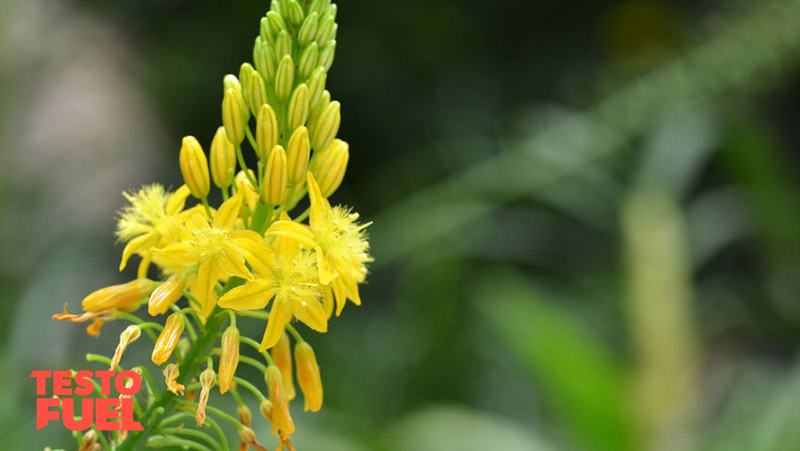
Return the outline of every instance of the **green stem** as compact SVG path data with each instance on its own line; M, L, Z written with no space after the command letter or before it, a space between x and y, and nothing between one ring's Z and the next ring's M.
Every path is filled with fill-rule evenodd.
M216 341L221 324L214 315L210 315L205 325L205 330L197 339L179 367L179 376L177 382L185 384L197 373L198 366L202 365ZM158 421L151 421L143 425L145 429L138 431L131 431L127 439L118 447L116 451L130 451L143 449L148 438L154 434L158 426ZM165 413L171 412L175 405L175 401L180 399L165 389L148 408L141 418L146 419L152 418L152 413L157 409L162 408Z

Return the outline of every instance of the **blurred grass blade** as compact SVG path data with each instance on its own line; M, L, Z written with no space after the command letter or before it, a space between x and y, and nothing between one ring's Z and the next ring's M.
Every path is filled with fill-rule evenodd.
M492 274L483 279L475 291L474 304L489 318L489 323L519 357L531 372L544 400L557 414L567 430L572 431L574 440L582 445L582 449L601 451L622 451L632 449L630 423L626 410L626 396L623 372L609 351L581 320L564 310L556 307L542 297L531 282L513 274Z
M659 188L649 188L632 193L623 211L623 223L628 284L626 308L636 362L633 377L633 404L642 450L688 449L693 440L690 433L697 396L697 353L691 301L690 265L682 217L678 206L671 194Z

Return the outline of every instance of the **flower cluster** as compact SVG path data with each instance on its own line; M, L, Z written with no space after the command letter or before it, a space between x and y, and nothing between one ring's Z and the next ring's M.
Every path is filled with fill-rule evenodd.
M125 244L119 270L138 258L138 279L92 292L82 301L83 314L58 313L54 319L92 322L87 331L96 337L104 323L121 317L136 323L124 331L109 367L116 370L127 347L145 331L154 339L152 362L165 366L166 389L159 396L187 397L176 402L175 410L193 409L198 426L206 423L210 390L218 384L220 393L233 392L240 410L235 422L243 448L263 449L250 428L250 415L236 388L245 387L259 399L259 410L269 419L282 447L292 448L289 436L295 429L287 404L295 397L293 367L308 410L319 411L324 393L314 351L291 324L295 319L317 332L326 332L334 310L338 317L348 300L359 306L359 284L364 282L370 260L364 225L349 207L331 206L328 199L342 183L349 157L349 145L336 137L340 123L340 105L324 87L334 57L337 7L328 0L273 0L255 41L252 64L244 62L238 74L223 77L222 120L206 154L196 137L183 137L178 160L185 184L172 193L156 183L125 194L128 204L121 210L116 235ZM236 323L237 316L267 320L260 342L240 335ZM263 370L266 396L257 385L235 376L240 360ZM163 324L141 320L130 313L145 305L153 318L169 313ZM253 347L264 361L239 356L240 342ZM149 436L148 443L169 445L169 434ZM216 208L209 201L212 185L219 189L221 202ZM211 354L218 355L218 370L213 371ZM212 346L200 345L201 340L213 340ZM158 424L150 424L150 432L158 432ZM247 159L258 161L249 169ZM295 340L294 354L289 335Z

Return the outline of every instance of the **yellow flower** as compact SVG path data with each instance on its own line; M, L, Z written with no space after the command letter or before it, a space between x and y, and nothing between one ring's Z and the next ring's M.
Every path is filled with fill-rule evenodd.
M203 214L194 214L187 220L181 233L181 241L153 251L153 262L171 272L184 272L197 267L197 272L187 279L187 286L199 305L192 305L206 319L214 309L216 302L216 294L214 290L218 281L224 281L233 276L249 279L254 278L245 264L246 258L252 261L251 253L247 248L252 247L253 235L258 239L259 235L252 231L234 229L242 203L244 191L240 190L238 194L222 204L214 214L211 221Z
M123 271L129 258L134 254L140 254L143 258L139 269L140 277L144 277L150 260L150 249L166 246L177 239L182 220L198 207L183 211L185 202L190 193L189 188L183 185L174 193L166 192L163 186L156 184L143 186L137 193L122 193L131 204L124 207L120 213L116 233L119 240L127 243L123 251L119 270Z
M351 299L356 305L360 305L360 298L357 285L363 282L367 274L366 263L373 260L368 254L369 245L364 229L372 223L357 224L358 214L342 206L331 207L328 201L322 194L313 174L309 172L306 177L311 205L309 226L286 220L277 221L267 230L267 235L276 235L292 239L315 251L320 282L327 286L336 301L336 315L340 314L347 299Z
M259 268L254 267L261 277L257 278L231 290L220 298L219 303L220 307L238 310L263 309L272 298L272 304L266 330L260 347L262 351L273 347L279 340L285 329L285 325L294 317L318 332L326 332L330 308L325 307L326 302L332 306L332 301L325 297L323 288L319 283L315 259L311 252L300 247L296 241L279 237L270 245L263 239L252 244L261 248L253 250L259 255L267 258L261 260Z

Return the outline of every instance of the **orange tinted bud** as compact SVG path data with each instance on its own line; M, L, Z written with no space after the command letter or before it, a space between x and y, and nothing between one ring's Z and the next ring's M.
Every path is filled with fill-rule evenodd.
M323 389L319 369L314 352L310 345L304 342L296 344L294 354L297 367L297 379L305 399L305 410L317 411L321 408L323 400Z
M290 340L287 334L283 333L276 346L271 349L271 356L276 366L280 369L283 381L284 390L286 395L286 399L289 401L296 397L296 391L294 386L292 370L292 357L290 345Z
M169 363L165 368L163 372L167 388L167 389L177 396L180 393L182 396L186 387L176 381L179 376L179 370L177 364Z
M258 451L269 451L260 445L257 441L254 431L249 427L241 427L238 431L241 444L239 449L246 449L250 447Z
M250 410L246 405L243 404L237 408L237 418L240 424L247 427L251 426L252 422L252 414Z
M83 435L80 445L79 451L99 451L102 449L101 445L97 443L98 438L96 433L92 428Z
M272 415L272 410L273 406L271 401L269 399L265 399L260 403L259 408L259 413L266 418L271 421Z
M124 352L129 344L139 338L142 333L137 325L129 325L120 335L120 340L113 356L109 370L115 370Z
M212 369L208 368L202 372L199 378L201 383L201 391L196 414L196 421L198 426L203 426L206 417L205 410L210 392L211 388L216 384L216 375Z
M84 311L89 312L99 312L104 310L117 309L124 307L128 307L146 298L157 286L158 282L153 281L146 278L140 278L124 284L114 285L100 289L90 294L83 299L82 304Z
M239 362L239 341L240 335L238 329L233 326L229 326L224 332L221 340L222 344L219 362L219 387L222 394L226 393L230 386Z
M270 365L265 374L265 378L268 388L270 400L272 404L271 415L269 418L272 424L272 434L276 434L280 431L283 434L290 434L294 432L295 426L291 417L288 406L288 402L285 396L280 368L274 365Z
M180 339L185 326L183 314L177 312L170 315L167 319L165 325L154 346L151 357L153 362L159 365L167 361L177 345Z
M148 312L152 317L163 313L182 296L182 292L186 284L186 278L181 274L174 274L165 281L154 290L150 296L148 304Z

